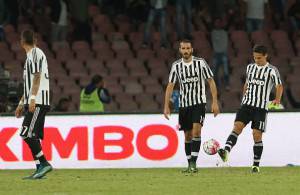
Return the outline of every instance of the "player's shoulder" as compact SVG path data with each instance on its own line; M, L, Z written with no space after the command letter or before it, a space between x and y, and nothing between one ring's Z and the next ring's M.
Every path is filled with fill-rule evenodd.
M175 66L181 63L182 62L182 58L175 60L172 64L172 66Z
M249 63L246 67L247 70L250 70L251 67L255 66L255 63Z
M206 62L204 58L193 56L193 60L196 61Z
M269 62L268 67L273 70L278 71L278 68L272 64L270 64Z
M43 50L37 47L36 47L32 49L32 54L35 55L33 54L40 56L44 56L45 55L43 51L41 51Z

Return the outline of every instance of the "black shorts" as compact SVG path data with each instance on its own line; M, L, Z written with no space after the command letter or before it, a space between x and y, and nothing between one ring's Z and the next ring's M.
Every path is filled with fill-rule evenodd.
M32 138L36 138L43 139L44 135L44 127L45 117L46 113L50 110L50 106L36 105L35 111L33 113L29 112L28 107L29 106L25 106L24 109L24 117L21 130L20 135L24 139L28 137Z
M205 117L206 104L199 104L201 105L196 105L188 107L185 107L179 108L179 130L188 131L192 130L193 127L193 123L199 123L203 126L204 121Z
M239 121L244 123L246 126L250 121L252 122L251 127L253 129L257 129L263 132L265 131L266 127L267 110L250 106L244 105L242 105L238 112L237 112L235 121Z

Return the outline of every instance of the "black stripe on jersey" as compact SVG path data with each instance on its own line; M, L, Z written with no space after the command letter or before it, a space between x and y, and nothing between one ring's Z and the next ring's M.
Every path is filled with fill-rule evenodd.
M251 102L252 92L252 85L248 85L249 89L249 90L251 93L249 94L247 94L247 99L246 104L248 104L248 106ZM254 71L252 70L255 70L255 66L253 63L252 66L249 70L249 75L248 73L249 77L249 81L251 81L253 79L254 75L255 74L250 74Z
M174 83L176 75L176 73L174 72L172 73L171 82Z
M49 94L47 89L46 92L46 105L49 105Z
M190 85L187 83L183 84L185 85L184 89L185 87L185 95L184 93L185 99L185 106L188 106L188 99L187 95L189 91L188 86ZM184 66L184 72L183 70L184 74L184 78L188 78L188 73L187 75L188 71L186 66Z
M271 75L272 69L270 69L268 73L268 77L266 78L268 78L266 82L266 86L265 84L263 92L264 92L263 100L266 100L268 92L268 89L269 83L271 79ZM266 103L267 102L263 102L262 100L262 107L265 107Z
M204 59L203 62L205 66L204 67L205 77L206 79L212 77L213 76L211 71L209 71L210 69L208 65Z
M198 103L196 95L196 91L197 85L196 83L192 83L193 87L192 88L193 92L193 96L192 96L194 103L194 105ZM195 69L196 69L196 65L197 65L195 61L193 61L193 67L191 67L191 73L193 77L197 77L198 76Z
M36 50L34 47L32 51L33 60L34 70L31 72L33 73L37 72L38 67L37 66L37 57Z
M44 57L42 56L39 62L39 67L37 68L39 68L37 72L40 72L42 68L42 65Z
M255 101L256 98L254 97L257 97L260 92L260 88L261 86L254 85L253 90L253 94L252 99L251 106L255 106L256 102ZM258 69L255 73L254 72L255 78L260 78L260 76L263 70L263 68Z
M24 88L23 86L24 90L24 98L25 102L24 100L25 103L28 99L27 85L27 82L25 77L24 82L24 86L23 84Z
M262 107L264 102L263 95L265 93L264 86L260 86L259 91L260 89L260 92L259 99L257 103L257 107L263 108ZM267 75L268 68L265 68L263 72L262 73L259 78L262 79L264 78L264 75Z
M202 85L201 78L203 73L202 72L200 61L199 60L197 66L198 64L199 75L199 82L200 86L199 84L200 89L199 87L200 97L200 103L203 103L202 98L201 98L203 94L202 95L202 90L200 90L204 87Z
M27 79L26 77L27 83L27 87L28 89L27 90L29 96L29 92L32 86L31 85L31 76L29 68L29 66L27 66L27 76L26 74Z
M275 66L269 65L273 70L274 68L275 76L276 77L272 76L272 79L275 84L275 85L280 84L282 84L280 77L280 74L278 70Z
M178 65L179 69L178 73L180 76L179 75L180 81L181 87L182 87L180 91L181 91L180 96L181 94L181 100L180 102L181 106L185 107L184 106L184 98L185 90L184 83L182 81L182 77L180 77L184 75L182 75L183 73L183 64L182 62ZM182 74L179 73L182 72Z
M42 91L42 105L45 105L45 100L44 102L45 98L45 94L43 89Z

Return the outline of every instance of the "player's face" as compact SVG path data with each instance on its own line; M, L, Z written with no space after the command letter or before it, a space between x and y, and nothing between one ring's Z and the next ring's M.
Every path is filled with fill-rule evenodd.
M266 64L267 62L267 53L266 55L262 55L264 54L254 52L253 54L254 60L257 65L261 65L262 66Z
M189 59L191 56L193 52L193 47L192 49L191 43L187 43L181 42L180 45L179 51L183 58L185 59Z

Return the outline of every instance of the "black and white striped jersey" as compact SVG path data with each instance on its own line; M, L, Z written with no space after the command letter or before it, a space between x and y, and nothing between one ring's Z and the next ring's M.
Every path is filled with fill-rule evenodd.
M29 99L30 99L33 81L34 75L36 73L40 73L40 84L38 92L35 99L36 103L36 104L45 105L50 105L50 100L49 81L48 66L46 57L42 50L36 47L33 47L27 54L27 58L24 65L24 71L23 75L24 83L24 104L29 104Z
M258 66L257 64L253 63L254 64L250 64L247 66L246 75L246 90L242 100L242 105L247 105L259 108L266 109L267 111L267 104L269 101L269 97L273 86L276 85L282 84L282 83L278 69L274 66L268 63L266 65L262 66Z
M175 83L178 79L180 90L179 107L186 107L204 103L206 103L205 84L205 80L214 76L210 68L204 59L195 57L193 55L191 63L185 63L182 58L174 62L171 69L169 77L169 83Z

